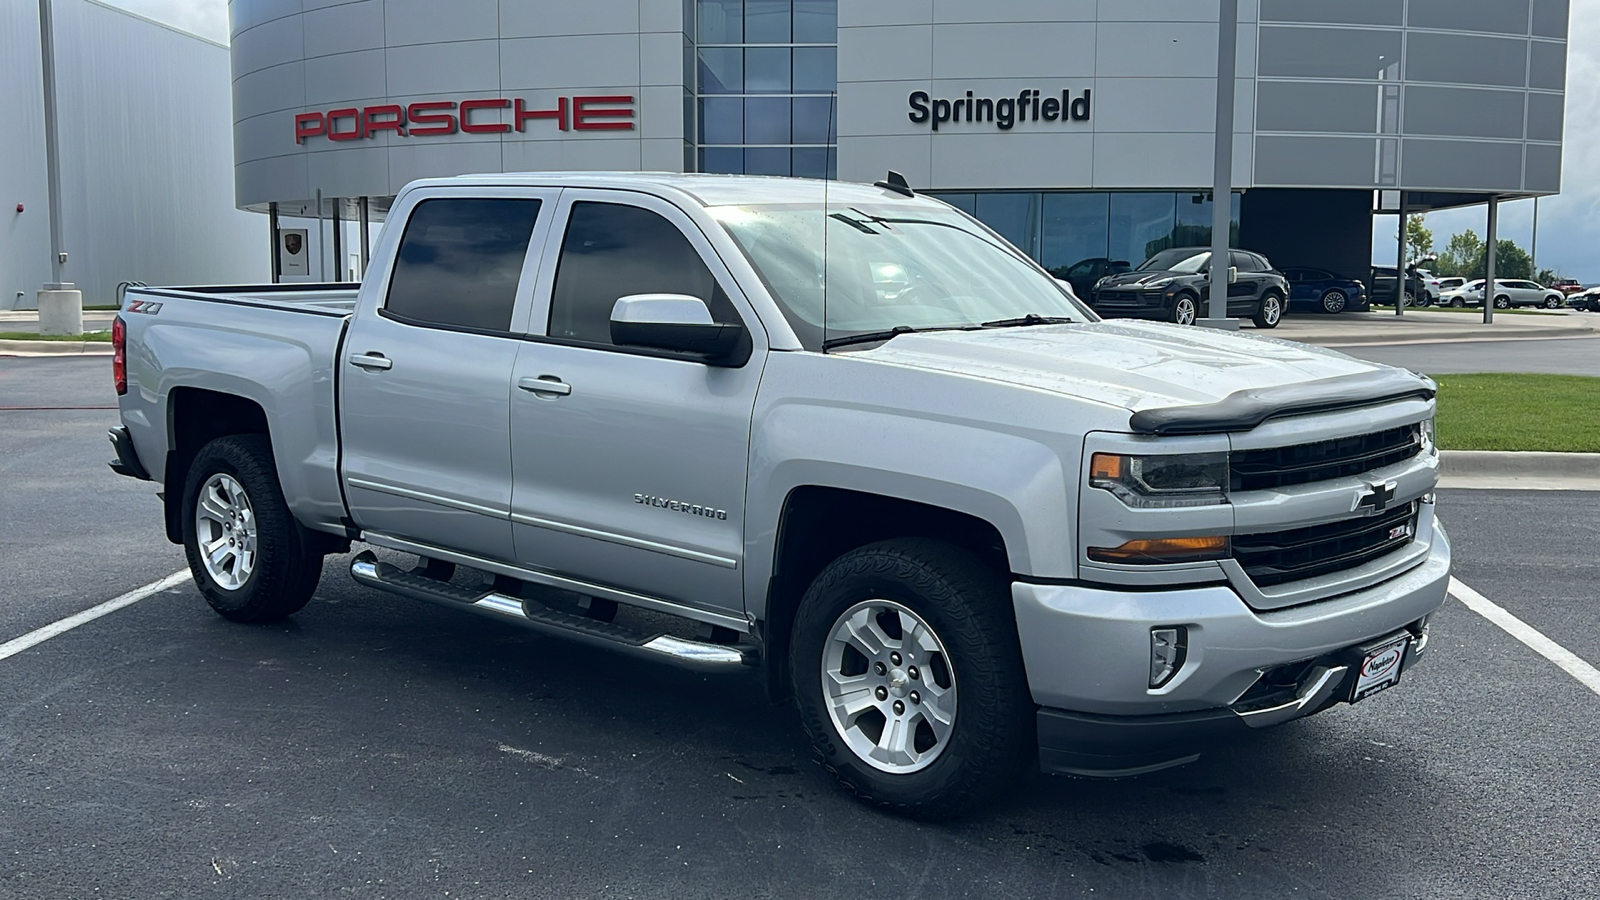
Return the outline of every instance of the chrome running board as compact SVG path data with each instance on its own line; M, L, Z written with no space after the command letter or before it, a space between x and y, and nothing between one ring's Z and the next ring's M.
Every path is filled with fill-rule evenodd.
M728 671L758 664L759 658L755 647L693 641L662 633L648 633L558 610L532 600L525 600L495 591L474 590L429 578L377 560L372 551L362 551L351 563L351 575L358 582L384 591L456 609L463 609L512 623L549 636L559 637L641 658L665 662L685 668L702 671Z

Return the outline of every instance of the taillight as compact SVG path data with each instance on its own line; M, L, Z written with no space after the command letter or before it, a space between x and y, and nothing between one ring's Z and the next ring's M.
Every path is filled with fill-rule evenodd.
M126 324L119 314L112 323L112 333L113 355L112 364L115 389L118 396L126 395L127 391L126 348Z

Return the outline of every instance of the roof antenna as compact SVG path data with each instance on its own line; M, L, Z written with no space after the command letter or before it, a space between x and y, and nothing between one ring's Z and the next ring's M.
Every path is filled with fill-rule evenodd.
M874 186L896 192L908 197L916 196L902 174L893 170L888 170L885 180L876 182Z

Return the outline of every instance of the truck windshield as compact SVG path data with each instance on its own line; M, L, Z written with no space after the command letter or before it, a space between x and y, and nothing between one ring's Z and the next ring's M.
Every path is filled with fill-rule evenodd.
M971 328L1004 320L1062 319L1077 322L1094 321L1093 315L1074 302L1053 278L959 212L932 205L830 205L825 219L819 203L712 207L710 211L747 255L806 349L822 350L824 341L880 332Z

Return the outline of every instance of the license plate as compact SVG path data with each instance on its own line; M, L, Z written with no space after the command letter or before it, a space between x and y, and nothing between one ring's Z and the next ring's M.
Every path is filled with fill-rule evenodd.
M1361 660L1356 681L1349 702L1354 703L1395 685L1400 679L1406 650L1410 640L1408 635L1369 650Z

